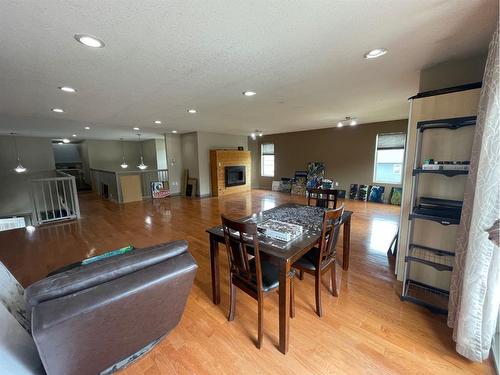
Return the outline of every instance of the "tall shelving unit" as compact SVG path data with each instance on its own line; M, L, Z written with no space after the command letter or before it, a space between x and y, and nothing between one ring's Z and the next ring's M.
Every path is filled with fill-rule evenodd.
M438 272L449 272L453 270L454 251L421 244L414 236L414 230L415 222L419 220L431 221L446 226L459 224L462 205L462 200L455 200L423 196L419 194L420 178L428 174L442 176L440 184L449 184L455 176L468 174L468 170L451 170L447 169L431 170L422 168L422 149L424 133L429 134L438 129L445 129L450 132L449 136L453 138L453 131L476 124L476 116L465 116L461 117L422 121L417 122L416 131L415 153L412 174L411 192L405 258L403 285L401 298L426 307L437 313L446 313L449 291L446 289L417 280L412 277L412 264L416 263L433 269Z

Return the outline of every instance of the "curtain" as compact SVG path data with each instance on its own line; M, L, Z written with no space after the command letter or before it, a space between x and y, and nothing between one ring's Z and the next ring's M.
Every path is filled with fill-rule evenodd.
M473 361L482 361L488 357L496 325L500 301L500 251L498 245L489 238L491 229L500 216L500 154L499 115L500 111L499 98L499 54L498 44L499 30L498 25L490 44L481 93L472 151L470 170L467 178L461 220L458 230L455 263L451 277L448 324L452 328L457 352Z

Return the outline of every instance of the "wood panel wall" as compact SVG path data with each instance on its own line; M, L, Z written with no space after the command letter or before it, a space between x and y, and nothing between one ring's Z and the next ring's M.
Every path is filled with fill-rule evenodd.
M248 191L251 189L251 155L250 151L226 150L210 150L211 181L212 193L213 196L223 196L229 194ZM225 188L225 166L245 166L246 181L245 185L234 186Z

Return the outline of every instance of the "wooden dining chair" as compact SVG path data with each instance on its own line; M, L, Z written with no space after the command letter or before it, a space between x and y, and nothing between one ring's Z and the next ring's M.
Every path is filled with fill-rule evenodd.
M279 286L279 271L277 267L264 259L261 259L257 231L257 225L253 223L243 223L231 220L221 214L223 231L227 250L230 273L229 279L230 283L230 304L228 316L229 321L234 320L236 304L236 286L258 301L258 336L257 347L261 349L263 334L263 300L264 296L271 292L276 290ZM290 317L295 317L294 292L293 284L294 274L294 270L290 275L291 279L290 284Z
M339 191L335 189L326 189L317 188L313 189L307 189L308 197L308 205L310 206L313 200L316 207L331 208L336 209L337 207L338 193ZM332 207L329 206L331 202Z
M299 277L302 281L304 272L315 276L315 288L316 310L318 316L322 317L321 292L321 277L323 273L329 270L331 274L330 279L330 285L332 296L338 296L336 281L336 245L338 238L341 220L344 210L343 204L340 208L332 210L326 210L323 216L321 236L317 247L313 248L293 264L292 267L299 270Z

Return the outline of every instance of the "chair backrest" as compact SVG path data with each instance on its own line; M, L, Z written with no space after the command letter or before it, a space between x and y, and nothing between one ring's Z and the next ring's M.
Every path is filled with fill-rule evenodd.
M254 223L243 223L231 220L223 215L221 215L222 224L227 251L230 273L242 280L250 285L255 286L258 290L262 289L262 277L257 230L257 225ZM250 267L250 262L252 255L255 257L255 267Z
M311 200L315 200L315 207L331 208L336 209L337 205L338 194L338 190L334 189L323 189L318 188L314 189L307 189L308 197L308 205L311 205ZM332 207L330 207L330 202L332 202Z
M319 241L320 255L318 258L319 262L318 269L326 265L335 260L336 252L335 248L338 237L341 221L344 210L343 204L341 207L331 210L326 210L323 217L321 237Z

